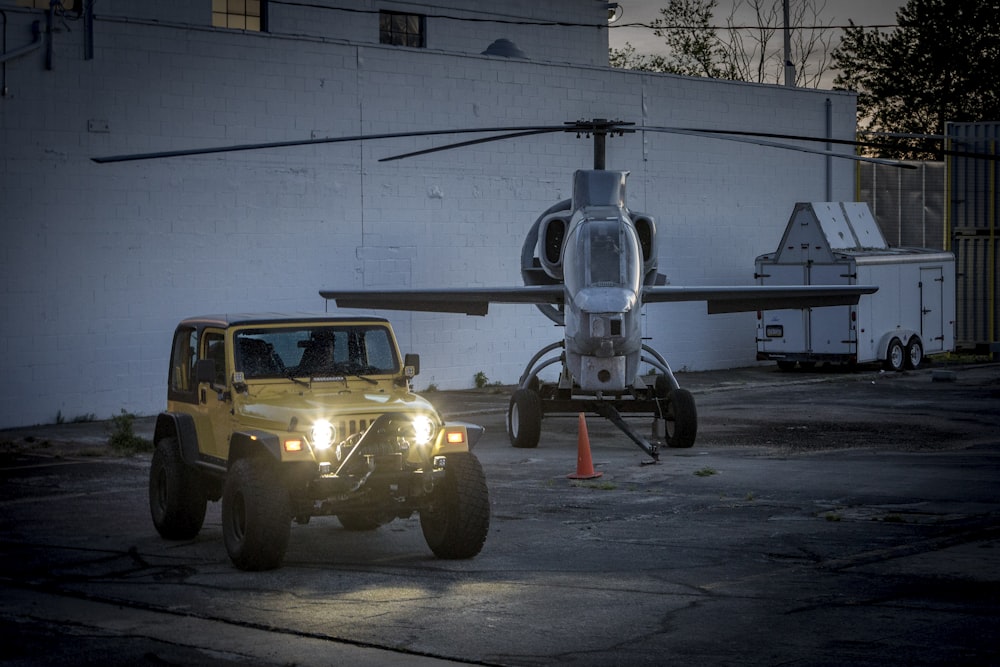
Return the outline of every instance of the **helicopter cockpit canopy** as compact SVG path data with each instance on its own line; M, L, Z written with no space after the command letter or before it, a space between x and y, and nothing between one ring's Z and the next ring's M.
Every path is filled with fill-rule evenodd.
M585 219L574 225L566 246L573 245L574 251L564 253L564 281L569 292L586 298L589 304L585 309L591 312L623 312L632 308L623 306L622 299L629 302L633 301L640 288L643 265L638 239L633 226L623 223L619 212L612 216L602 215ZM615 296L618 292L624 293L621 297ZM598 303L607 300L606 304Z

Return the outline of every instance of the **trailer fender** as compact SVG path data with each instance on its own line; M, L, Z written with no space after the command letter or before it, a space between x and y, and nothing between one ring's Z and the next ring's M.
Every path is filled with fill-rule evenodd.
M917 332L909 329L899 328L894 330L884 333L880 339L877 349L877 358L881 360L885 360L890 342L895 338L899 340L903 347L905 349L911 337L918 336Z

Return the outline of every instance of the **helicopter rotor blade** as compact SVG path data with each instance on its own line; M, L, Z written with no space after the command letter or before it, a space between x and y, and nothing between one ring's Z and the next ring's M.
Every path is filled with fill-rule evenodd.
M623 121L611 121L604 119L569 121L560 126L527 126L520 128L508 128L508 134L452 143L430 148L380 159L380 162L392 161L463 147L507 139L559 132L576 133L578 138L583 135L620 135L633 132L634 123Z
M711 130L665 127L647 127L634 128L639 130L717 139L821 155L825 156L886 165L915 170L916 166L899 161L880 158L876 158L845 153L836 153L831 151L772 141L760 137L769 136L765 133L743 132L732 132L724 130ZM855 145L854 141L786 135L789 140L797 139L809 141Z
M452 143L430 148L392 156L379 159L378 162L389 162L443 151L458 148L515 138L565 131L563 128L552 128L548 129L538 129L516 132Z
M355 142L359 141L428 136L480 133L487 132L522 132L530 130L563 131L565 126L540 126L536 127L514 126L515 127L472 128L385 133L334 137L326 137L306 139L197 148L97 157L91 158L93 162L100 164L178 157L214 154L230 152L324 144Z
M730 135L814 142L870 148L885 148L884 144L872 141L852 140L773 133L708 129L682 128L688 130L715 135ZM966 151L951 149L926 147L922 148L913 147L911 148L943 156L963 157L993 161L998 160L998 154ZM958 142L959 138L942 135L930 135L910 133L877 132L862 130L858 134L873 136L882 136L891 138L922 139L927 142L940 143L945 140L951 139ZM835 154L836 156L851 159L847 154ZM782 145L786 148L794 148L790 145Z
M865 147L877 147L875 142L787 134L717 129L647 126L638 126L634 123L617 120L595 119L566 122L561 125L535 125L429 130L344 136L196 148L96 157L90 159L99 164L189 156L207 155L230 152L312 145L356 142L386 139L489 133L502 133L497 135L447 144L380 159L380 161L391 161L463 147L515 138L558 132L574 132L579 136L594 136L595 142L599 139L603 142L604 137L644 131L684 135L745 143L840 158L913 169L913 165L893 160L843 153L782 142L787 141L814 142ZM942 156L968 157L995 161L999 159L996 154L970 152L952 149L936 148L927 150ZM926 137L936 141L940 140L940 135Z

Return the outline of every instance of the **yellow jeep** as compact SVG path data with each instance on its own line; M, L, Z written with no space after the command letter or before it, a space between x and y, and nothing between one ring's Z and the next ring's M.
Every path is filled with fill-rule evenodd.
M313 516L335 515L346 530L370 530L418 511L423 535L436 557L469 559L481 551L491 519L488 492L481 464L471 451L484 429L472 424L444 422L432 404L410 391L410 381L419 371L419 358L413 354L401 359L389 321L377 317L338 318L321 315L246 315L197 316L180 322L175 331L170 360L166 411L157 416L149 484L150 511L156 529L165 539L188 540L199 534L209 501L221 500L224 543L233 564L244 570L264 570L280 566L289 542L291 520L305 524Z

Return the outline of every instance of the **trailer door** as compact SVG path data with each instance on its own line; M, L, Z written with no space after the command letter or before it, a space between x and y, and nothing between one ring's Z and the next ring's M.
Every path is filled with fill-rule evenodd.
M815 354L851 354L856 352L856 332L851 320L851 306L827 306L808 309L808 322L810 346L809 351ZM809 266L809 285L845 285L853 283L848 264L815 264Z
M942 267L920 267L920 273L919 292L920 296L920 334L925 353L929 353L943 351L944 343L944 297L943 286L944 280Z
M801 353L808 350L808 318L806 309L781 309L764 311L759 325L758 338L758 352L776 354ZM762 267L759 279L760 284L772 286L791 285L803 285L807 283L806 271L802 264L769 264Z

